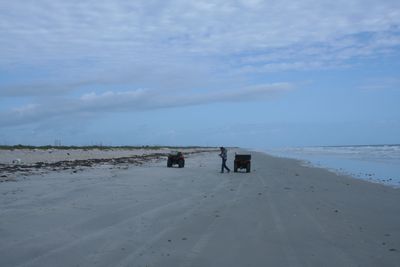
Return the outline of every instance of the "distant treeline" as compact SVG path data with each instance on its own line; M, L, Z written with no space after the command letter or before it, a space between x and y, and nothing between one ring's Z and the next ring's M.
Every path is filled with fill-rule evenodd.
M146 149L157 150L165 148L172 149L182 149L184 148L189 149L194 148L192 149L199 148L215 148L215 147L193 146L137 146L101 146L97 145L89 146L57 146L49 145L39 146L23 145L20 144L16 145L0 145L0 150L4 150L27 149L37 149L41 150L56 149L70 150L77 149L84 149L91 150L96 149L100 150L121 149Z

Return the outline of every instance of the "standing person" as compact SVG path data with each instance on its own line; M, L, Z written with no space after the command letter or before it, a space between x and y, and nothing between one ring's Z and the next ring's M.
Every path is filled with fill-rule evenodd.
M220 152L219 156L222 158L221 173L224 173L224 169L228 169L227 170L229 174L230 170L226 165L227 157L227 149L223 147L220 147L221 154Z

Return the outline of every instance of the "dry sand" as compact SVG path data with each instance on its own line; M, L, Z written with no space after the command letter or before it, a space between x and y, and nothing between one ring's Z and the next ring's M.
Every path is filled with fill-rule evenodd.
M75 173L70 170L61 170L0 183L0 266L219 266L400 266L400 190L341 176L321 169L302 166L298 161L271 157L260 153L253 153L253 169L251 173L219 173L220 160L215 152L188 155L185 168L166 168L165 159L154 160L138 166L130 164L112 165L98 165ZM232 166L233 150L227 162Z

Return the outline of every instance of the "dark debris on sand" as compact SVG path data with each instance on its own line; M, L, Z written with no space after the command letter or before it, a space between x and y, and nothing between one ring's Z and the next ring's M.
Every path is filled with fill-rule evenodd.
M157 160L167 156L166 154L162 153L154 153L156 154L140 155L136 155L128 157L110 158L89 159L81 160L67 160L55 162L37 162L33 164L0 164L0 181L2 182L11 181L10 176L24 175L28 175L42 173L52 171L56 171L73 169L73 173L76 173L76 168L83 167L91 167L108 164L108 165L131 164L137 166L141 165L145 162L153 160Z
M139 166L146 162L165 159L166 159L169 153L151 153L153 154L137 155L133 155L128 157L106 158L102 158L78 160L66 160L55 162L37 162L33 164L0 164L0 182L15 181L15 176L24 175L24 176L49 172L50 171L73 170L72 174L77 172L76 168L84 167L88 167L88 168L101 165L112 165L114 166L122 164L130 164L135 166ZM210 151L204 150L199 150L192 152L184 152L185 155L195 154Z

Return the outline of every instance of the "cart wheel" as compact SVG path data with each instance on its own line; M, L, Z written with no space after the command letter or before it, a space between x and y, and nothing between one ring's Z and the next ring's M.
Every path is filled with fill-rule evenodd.
M251 166L250 161L248 164L247 162L246 168L246 172L249 173L250 171Z

